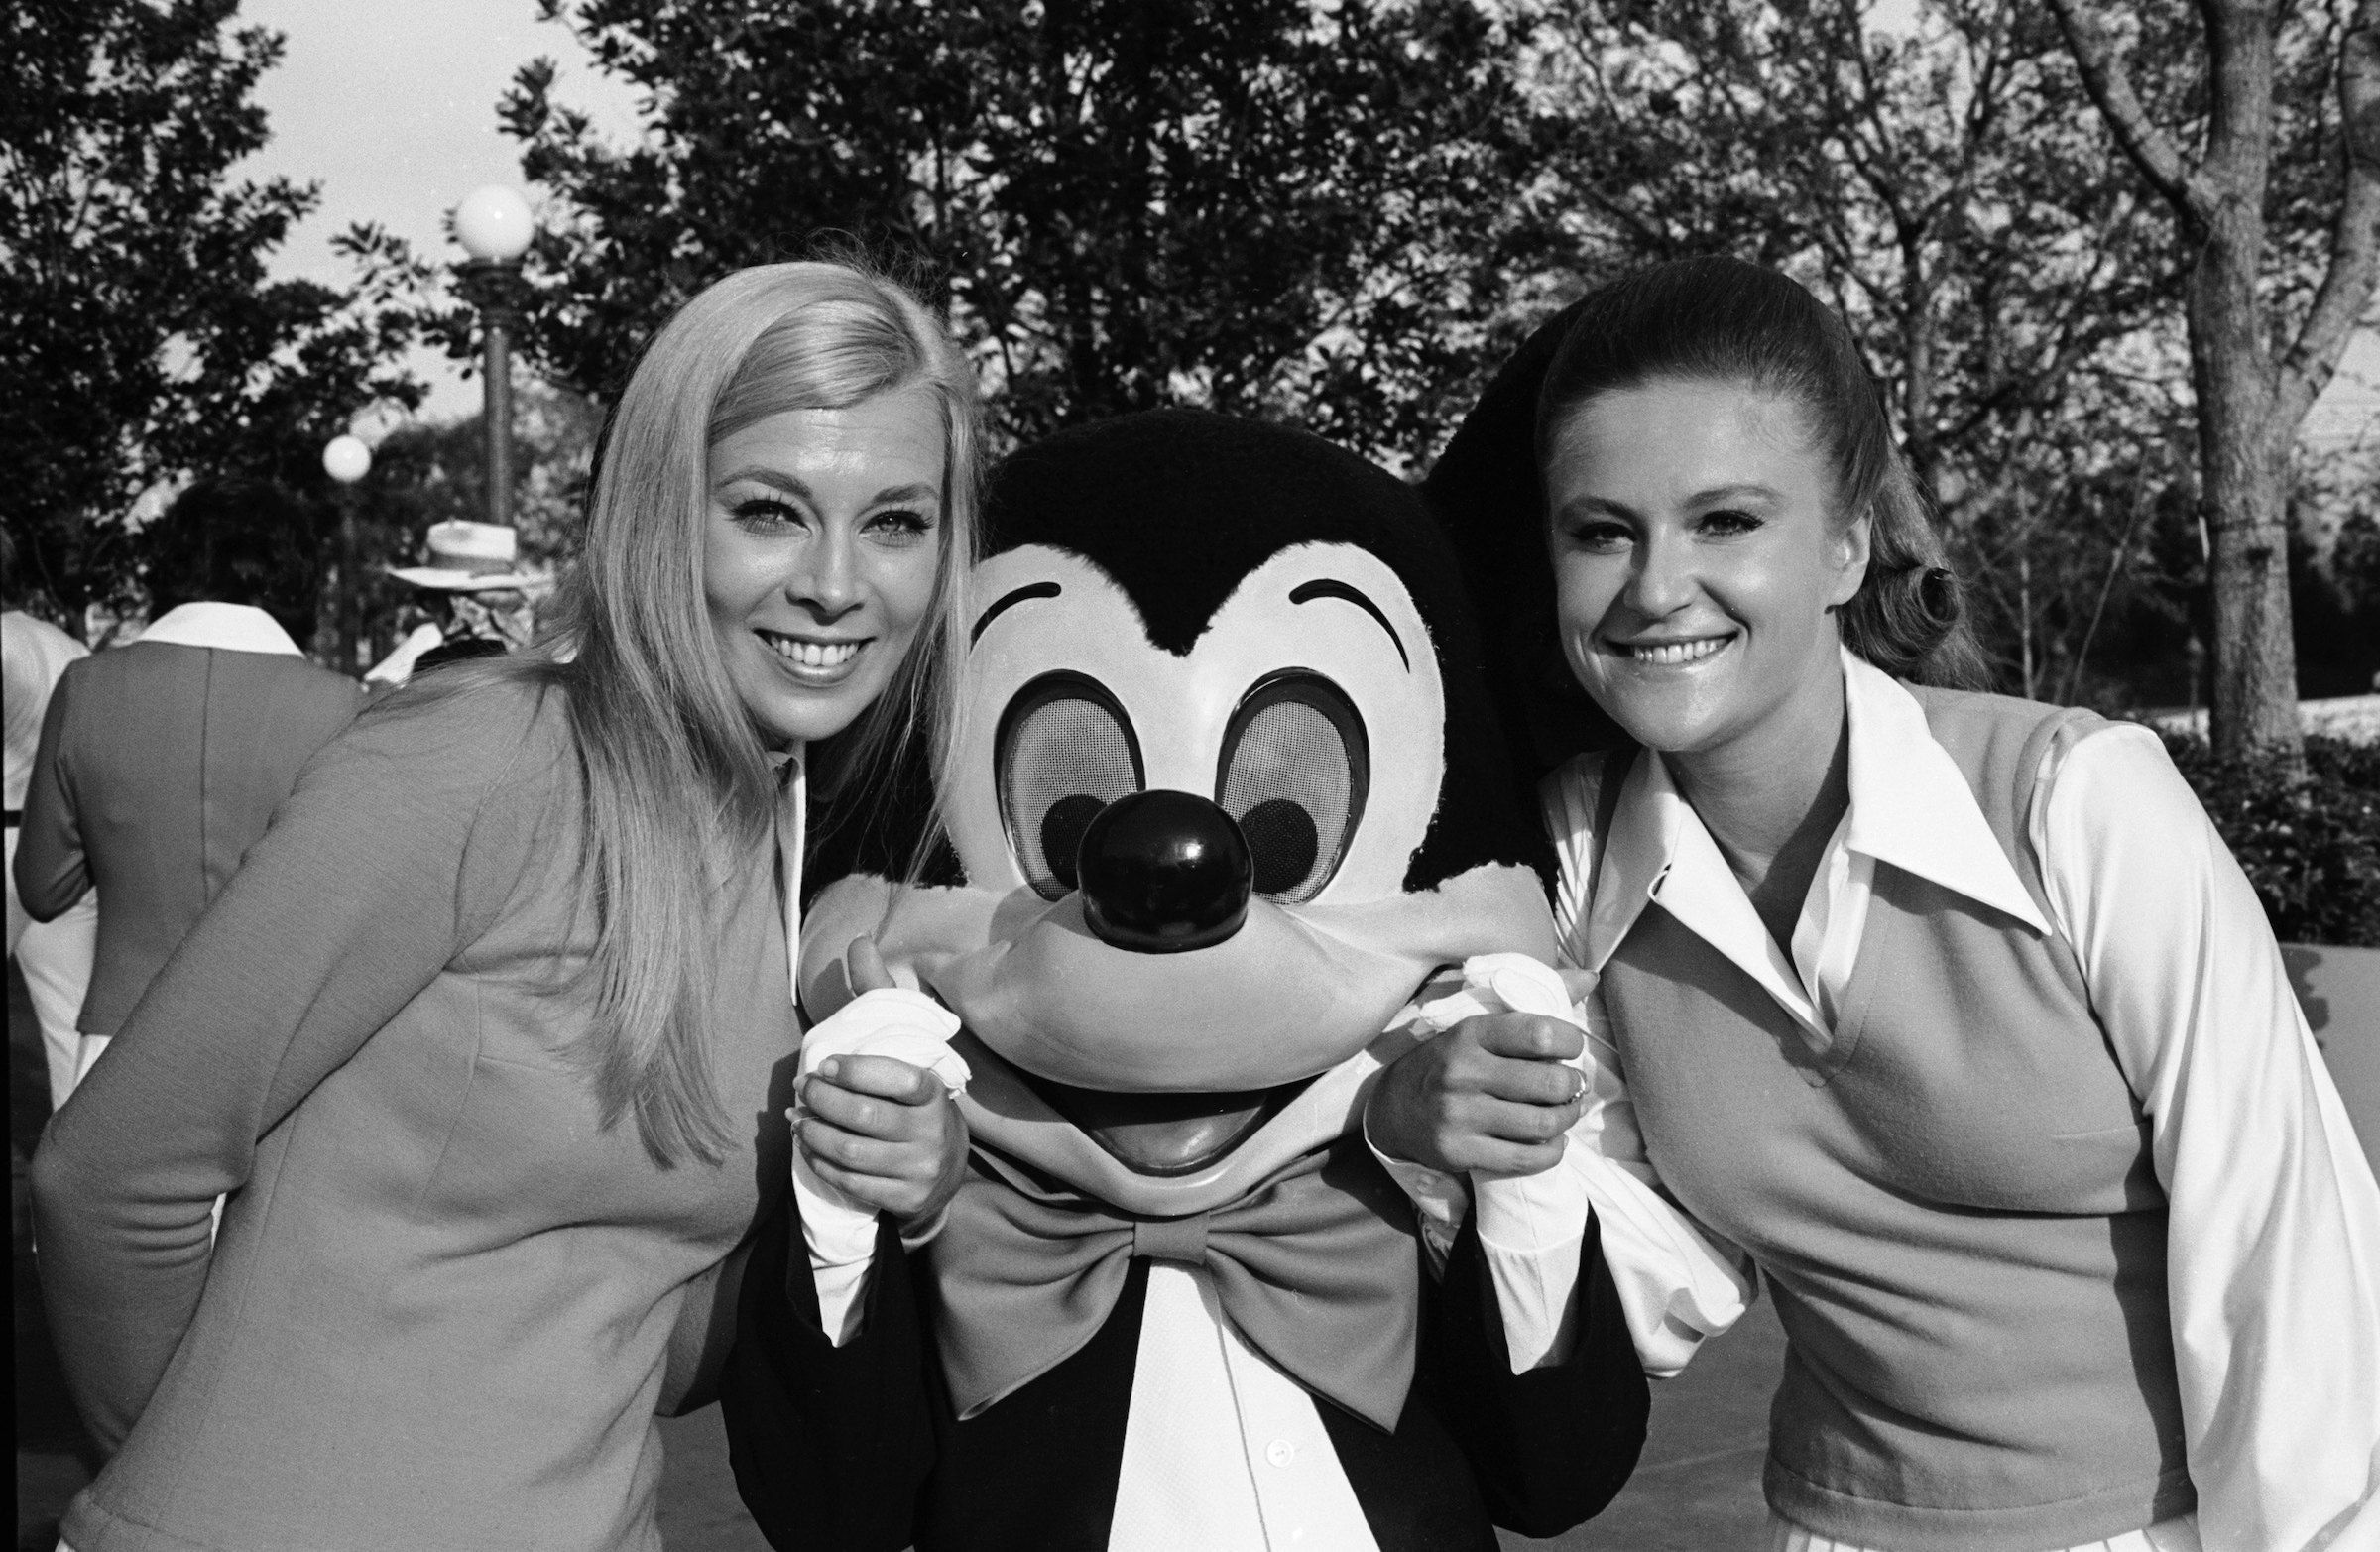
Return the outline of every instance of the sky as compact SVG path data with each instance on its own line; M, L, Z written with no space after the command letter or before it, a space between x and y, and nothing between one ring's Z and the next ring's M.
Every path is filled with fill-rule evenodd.
M463 195L489 182L522 183L516 147L497 128L496 105L519 66L542 55L557 60L557 99L588 112L602 133L623 144L637 135L635 92L597 70L564 26L538 21L536 0L245 0L240 20L285 34L284 60L259 82L255 99L268 111L273 141L236 170L240 176L320 182L321 204L270 263L273 274L344 284L353 274L330 250L330 238L356 221L377 221L429 257L462 258L443 235L442 217ZM2305 434L2316 442L2380 439L2380 335L2366 330L2352 345L2339 377L2311 416ZM480 389L441 357L424 350L413 364L433 387L424 415L446 418L476 411Z
M268 111L272 142L237 168L237 176L320 183L320 204L270 263L274 275L349 284L354 271L330 249L332 237L358 221L377 221L428 257L458 262L464 255L443 235L444 214L467 193L490 182L524 186L516 146L498 127L496 106L520 66L543 55L560 65L556 97L589 112L605 134L624 143L636 135L635 93L597 70L564 26L538 21L536 0L244 0L239 25L266 27L285 35L284 60L260 80L254 99ZM416 357L415 369L434 386L424 414L439 418L475 412L480 390L435 352Z

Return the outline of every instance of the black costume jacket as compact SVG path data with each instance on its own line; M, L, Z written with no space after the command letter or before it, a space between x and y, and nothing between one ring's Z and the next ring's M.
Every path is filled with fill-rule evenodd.
M881 1226L860 1334L839 1350L820 1331L817 1298L791 1195L758 1238L741 1294L738 1338L721 1382L734 1471L744 1499L773 1545L788 1552L1099 1552L1108 1545L1130 1407L1148 1267L1135 1261L1110 1318L1085 1348L969 1421L955 1420L930 1333L930 1286L889 1226ZM1425 1276L1416 1377L1394 1434L1383 1433L1318 1395L1313 1400L1380 1552L1496 1552L1491 1522L1534 1536L1555 1535L1600 1511L1626 1482L1642 1444L1650 1397L1591 1218L1583 1240L1576 1346L1565 1364L1511 1374L1500 1311L1475 1230L1467 1221L1440 1280Z

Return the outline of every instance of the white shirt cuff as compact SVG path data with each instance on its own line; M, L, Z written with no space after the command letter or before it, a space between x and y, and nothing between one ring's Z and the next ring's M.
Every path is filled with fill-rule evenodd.
M1365 1124L1365 1140L1373 1157L1415 1207L1422 1238L1433 1267L1441 1269L1470 1208L1470 1190L1464 1178L1387 1154L1369 1137L1368 1117Z
M804 1033L800 1057L800 1078L806 1079L829 1057L841 1055L886 1055L932 1071L955 1096L963 1091L969 1076L967 1065L947 1044L960 1025L957 1017L925 994L902 989L868 991ZM876 1214L818 1177L798 1144L793 1148L792 1181L819 1302L821 1329L838 1348L858 1335L876 1239ZM930 1239L942 1227L940 1215L914 1233L914 1244Z

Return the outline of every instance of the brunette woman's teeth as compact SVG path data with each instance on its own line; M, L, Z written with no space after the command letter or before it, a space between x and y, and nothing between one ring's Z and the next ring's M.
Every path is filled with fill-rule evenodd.
M1728 638L1720 637L1686 641L1622 646L1622 650L1632 660L1651 665L1680 665L1698 661L1711 656L1726 646Z
M764 633L759 633L766 644L780 657L797 666L813 669L830 669L847 663L856 654L861 644L857 642L822 643L798 641L790 638Z

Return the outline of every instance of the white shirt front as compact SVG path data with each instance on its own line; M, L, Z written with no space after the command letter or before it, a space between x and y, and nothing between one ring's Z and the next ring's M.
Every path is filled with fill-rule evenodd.
M2151 1123L2152 1163L2169 1199L2169 1296L2189 1459L2208 1548L2380 1547L2380 1194L2306 1023L2256 895L2151 731L2122 724L2052 746L2040 772L2026 825L2050 909L2045 923L1914 697L1887 675L1845 653L1851 804L1822 860L1788 955L1781 953L1660 758L1633 761L1602 857L1589 833L1596 793L1578 766L1548 780L1547 804L1562 867L1557 921L1576 963L1599 971L1646 905L1654 901L1760 984L1822 1045L1857 956L1878 860L2054 931L2073 946L2115 1060Z
M1376 1552L1376 1544L1309 1392L1247 1343L1223 1312L1207 1272L1177 1263L1153 1260L1150 1268L1109 1546L1112 1552L1206 1552L1219 1548L1263 1549L1267 1552Z

